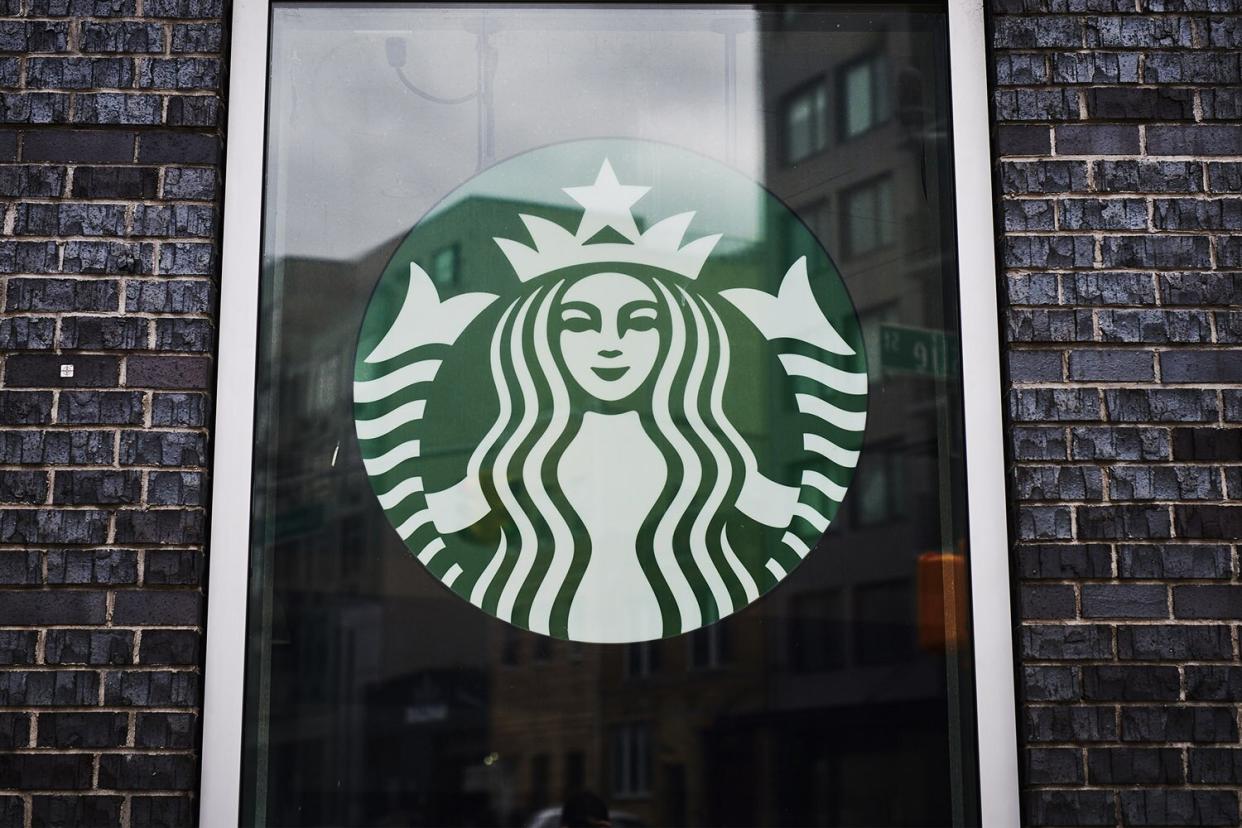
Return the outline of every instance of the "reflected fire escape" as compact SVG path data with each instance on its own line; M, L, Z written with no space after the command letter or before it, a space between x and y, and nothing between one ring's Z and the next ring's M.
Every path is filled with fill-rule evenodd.
M407 62L407 41L401 37L388 37L385 43L388 65L393 68L402 85L413 94L430 103L443 106L456 106L475 101L477 110L477 154L476 171L480 171L494 162L494 118L493 99L494 81L498 58L496 49L490 42L492 27L485 15L481 15L476 25L467 28L476 36L477 71L474 91L460 96L442 96L424 89L411 79L405 70Z

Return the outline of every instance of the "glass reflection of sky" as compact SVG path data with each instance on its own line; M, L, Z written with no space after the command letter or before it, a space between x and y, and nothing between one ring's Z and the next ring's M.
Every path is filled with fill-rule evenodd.
M322 27L322 20L298 5L275 7L271 125L278 141L296 141L300 151L279 158L272 173L282 201L302 204L297 223L281 228L278 255L351 259L404 232L442 197L479 169L479 142L445 142L446 134L477 134L481 108L493 142L484 165L573 135L577 137L639 137L690 147L761 180L763 148L757 24L754 10L693 10L661 14L658 28L643 9L498 10L420 15L419 30L409 31L409 11L394 4L391 8L351 11L352 32ZM390 61L390 38L405 43L403 73L429 95L450 100L475 93L478 67L464 74L462 54L477 56L480 20L488 27L492 58L491 102L482 108L474 99L456 104L434 103L406 89ZM563 79L569 77L580 91L572 109L562 105ZM720 78L730 73L735 79L732 95L721 95ZM641 113L615 103L620 100L644 100ZM394 133L407 152L393 153ZM496 197L517 198L524 193L497 191ZM583 37L582 30L599 31L599 37Z

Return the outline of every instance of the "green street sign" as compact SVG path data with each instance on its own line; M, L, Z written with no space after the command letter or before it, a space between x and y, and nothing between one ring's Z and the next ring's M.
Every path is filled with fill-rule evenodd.
M889 324L880 324L880 364L886 371L936 377L944 377L957 374L960 351L959 340L942 331Z

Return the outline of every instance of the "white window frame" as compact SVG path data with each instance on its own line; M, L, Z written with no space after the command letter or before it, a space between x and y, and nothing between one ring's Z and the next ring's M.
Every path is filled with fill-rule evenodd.
M251 491L269 22L270 0L234 0L232 11L228 130L214 444L203 728L200 824L206 828L238 825L240 805L245 650L251 516ZM959 283L962 300L961 339L969 522L981 820L986 828L1019 825L1017 738L1008 535L1006 523L1000 349L989 136L986 41L982 0L947 0Z

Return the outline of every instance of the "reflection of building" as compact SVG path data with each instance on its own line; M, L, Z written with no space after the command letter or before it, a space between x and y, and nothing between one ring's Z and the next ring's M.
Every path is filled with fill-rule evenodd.
M957 662L917 649L917 557L924 551L956 549L964 524L960 506L961 442L954 381L907 376L886 362L878 334L889 322L939 333L957 328L954 311L945 308L944 280L954 264L942 257L950 227L939 206L946 203L945 125L927 120L940 80L927 73L940 32L901 32L873 29L860 17L845 18L858 27L827 53L815 36L783 30L766 35L764 70L768 120L768 185L794 208L826 247L844 276L864 328L871 379L866 447L850 493L821 554L811 556L787 586L772 595L767 610L786 622L769 628L771 664L766 730L780 765L772 780L783 823L856 824L875 821L877 792L869 777L907 779L903 794L888 801L888 824L924 823L963 804L949 801L959 758L947 736L959 705ZM945 757L938 767L927 766L932 754Z
M356 318L367 295L356 288L379 271L393 246L391 242L354 262L287 259L274 266L271 279L281 292L281 324L268 348L282 364L280 386L265 389L273 407L257 413L271 440L258 446L256 462L276 467L276 490L256 492L256 506L267 518L263 605L272 613L270 639L260 643L257 668L270 696L259 700L270 723L268 764L280 768L265 791L254 791L256 808L271 802L268 824L299 825L297 813L311 804L338 824L442 822L472 813L471 825L487 819L488 791L468 785L471 768L485 756L488 700L484 624L447 595L395 541L361 470L351 417L354 332L349 326L308 326L304 322L322 302ZM348 798L330 795L339 788L353 792ZM261 383L271 375L260 369Z

